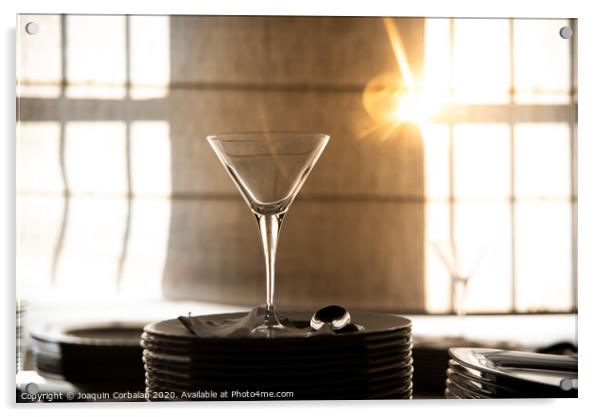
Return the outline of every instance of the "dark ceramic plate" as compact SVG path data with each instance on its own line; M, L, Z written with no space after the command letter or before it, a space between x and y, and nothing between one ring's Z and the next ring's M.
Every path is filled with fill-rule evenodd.
M108 322L110 323L92 323L73 325L46 325L36 328L31 331L31 337L42 346L50 344L89 346L132 346L137 347L145 324L139 323Z
M321 357L277 356L273 358L265 358L258 360L241 355L233 356L230 359L226 358L200 357L192 359L185 357L144 350L142 356L144 361L149 364L167 366L181 369L214 370L222 370L226 372L232 370L245 370L249 371L260 370L270 370L274 371L281 370L289 372L318 369L341 368L368 370L396 363L412 361L411 352L393 352L380 356L359 356Z
M147 382L158 383L163 383L187 390L196 390L206 386L219 386L224 388L233 387L254 387L258 389L282 389L325 390L334 387L352 389L365 389L376 390L382 387L401 387L406 386L411 383L411 374L388 375L376 380L361 378L335 377L298 378L288 377L263 379L259 378L245 379L233 376L231 379L217 379L193 381L184 381L154 372L147 371L145 375Z
M412 399L413 386L411 385L404 387L400 387L373 393L363 393L347 390L349 389L307 392L303 391L293 391L294 396L291 398L284 398L284 400L356 400L379 399ZM182 398L182 393L187 391L175 390L165 386L155 386L151 385L146 387L146 393L148 394L151 401L194 401L194 399L186 398ZM249 401L256 400L267 400L260 397L243 399L228 397L223 399L228 401L237 400ZM210 387L209 389L219 393L222 391L232 392L231 388L222 389L220 388ZM239 391L244 391L248 389L242 389ZM216 400L220 400L219 395ZM253 391L253 388L248 391Z
M219 380L232 381L281 380L302 380L309 381L348 380L375 381L392 377L397 377L410 378L413 372L411 361L401 366L392 366L382 369L377 372L366 372L362 370L354 369L340 369L334 368L320 369L316 369L309 371L289 371L285 370L275 371L270 370L258 371L241 371L233 370L229 372L225 372L222 370L187 370L164 366L146 363L144 366L147 372L151 372L164 377L188 383L198 381L215 381Z
M226 345L256 347L267 346L289 346L296 347L321 345L325 346L360 340L373 336L377 337L392 332L407 331L411 330L411 321L399 315L370 313L350 312L354 324L362 327L362 331L334 334L319 334L306 337L297 335L275 333L274 338L264 338L243 336L226 338L200 337L190 333L178 319L167 320L147 325L144 330L151 335L199 342L207 345L228 346ZM312 312L295 312L291 311L281 313L288 317L297 327L308 327ZM219 324L229 320L243 319L247 313L242 312L225 314L202 316L203 320Z
M76 383L94 383L111 379L121 381L128 381L137 386L144 382L144 372L140 342L143 324L137 323L118 323L95 324L69 325L64 326L52 325L41 326L32 331L32 351L36 370L46 375Z
M141 337L143 344L153 345L158 347L162 346L173 350L219 352L228 352L250 351L262 353L272 351L302 352L312 351L318 348L323 352L338 351L342 349L379 349L401 344L408 345L412 340L411 333L405 332L395 332L358 338L347 338L343 339L338 336L319 336L304 338L300 338L298 342L292 343L282 343L282 339L248 339L252 340L264 340L263 344L248 345L243 342L238 344L237 339L223 338L219 339L199 338L192 340L184 340L180 338L172 338L144 332Z
M261 348L246 349L242 347L220 349L215 346L208 348L206 346L175 343L171 343L167 341L160 341L144 333L141 345L146 351L159 355L165 355L166 359L172 356L174 361L185 362L207 362L207 361L235 363L242 366L252 362L262 363L284 361L289 363L293 360L312 361L339 361L343 360L362 361L387 357L407 356L411 354L412 350L411 338L403 338L395 337L380 341L378 344L364 345L358 342L353 345L330 346L326 347L319 345L301 348L292 347L270 348L259 349Z
M249 351L222 352L216 351L189 351L175 350L154 344L142 342L145 351L149 356L153 356L158 359L181 363L196 363L200 365L210 362L220 366L248 366L254 364L280 364L287 365L293 362L316 363L348 362L361 363L375 362L384 359L408 357L412 355L412 345L396 343L386 347L371 350L358 347L354 349L324 350L318 347L314 349L303 351L269 351L265 352Z
M147 373L146 383L147 389L155 391L191 392L208 390L221 391L225 390L254 391L291 391L295 393L295 397L299 396L316 398L345 395L362 397L384 395L391 392L408 393L412 387L411 379L392 379L369 384L364 382L346 381L339 383L321 383L317 380L312 383L299 383L295 381L261 381L245 382L241 381L227 382L221 382L217 381L208 383L184 384Z

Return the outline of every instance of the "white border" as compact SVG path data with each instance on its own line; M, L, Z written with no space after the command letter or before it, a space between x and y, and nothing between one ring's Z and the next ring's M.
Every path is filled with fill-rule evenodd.
M0 263L2 267L4 306L2 356L6 362L0 379L4 410L7 415L80 415L104 416L121 409L129 415L162 416L168 413L183 415L217 414L221 412L236 413L241 417L256 415L306 415L321 411L334 414L366 414L372 409L378 413L435 413L446 416L480 414L490 416L505 416L518 412L550 416L566 416L592 409L600 409L599 394L601 340L599 326L602 271L602 205L601 201L602 183L602 65L601 55L602 17L593 0L538 1L506 0L496 2L428 0L402 1L371 0L353 3L318 0L292 1L270 0L262 1L226 0L204 1L182 0L177 1L153 0L142 1L100 0L93 3L75 0L23 0L15 4L1 2L2 37L1 78L3 95L1 101L2 137L0 155L2 198L0 205L0 229L4 232L0 244ZM14 305L12 280L14 276L14 125L15 111L14 78L14 29L17 12L24 13L156 14L267 14L412 16L501 17L579 17L579 254L579 279L580 399L567 401L551 400L462 402L441 401L327 402L231 403L137 404L55 404L48 406L29 405L21 408L13 405L14 380L12 375L14 352L9 342L13 336Z

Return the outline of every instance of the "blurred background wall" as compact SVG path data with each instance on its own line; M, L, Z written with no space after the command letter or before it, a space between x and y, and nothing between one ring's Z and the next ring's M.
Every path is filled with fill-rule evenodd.
M259 304L264 302L264 262L255 220L203 137L214 132L261 131L295 131L326 132L333 137L286 218L277 255L276 301L281 305L311 307L332 303L363 308L367 307L424 309L423 266L422 146L418 131L409 129L384 141L380 137L361 137L361 128L368 129L372 121L363 108L362 95L365 84L380 73L399 71L381 18L237 17L178 17L171 19L171 74L170 107L172 181L172 190L179 198L173 199L168 248L163 280L164 293L169 297L182 298L191 296L206 300ZM396 24L408 39L413 64L421 71L423 20L397 20Z
M205 140L207 134L257 130L316 131L333 137L286 218L277 256L276 304L311 308L335 302L351 308L440 313L452 310L451 275L434 249L434 242L456 242L458 253L474 263L481 251L486 253L472 277L467 297L469 312L571 311L576 309L576 41L559 39L558 28L573 21L323 17L101 16L21 15L17 29L18 123L17 139L18 287L24 298L56 296L190 299L249 305L263 303L265 270L255 220ZM39 33L29 36L24 29L31 20L39 24Z

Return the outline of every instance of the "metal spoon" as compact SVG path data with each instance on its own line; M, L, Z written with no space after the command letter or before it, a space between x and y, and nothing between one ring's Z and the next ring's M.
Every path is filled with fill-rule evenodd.
M317 311L311 319L310 324L311 328L317 331L323 328L324 325L328 325L332 331L340 330L351 323L351 318L349 312L343 307L336 305L330 305Z

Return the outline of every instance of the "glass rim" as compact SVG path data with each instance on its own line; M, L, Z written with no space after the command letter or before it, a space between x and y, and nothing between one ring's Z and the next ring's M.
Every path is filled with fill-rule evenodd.
M266 132L258 131L256 132L235 132L212 134L205 137L209 141L228 141L232 142L238 139L242 142L264 142L269 137L278 137L278 140L297 140L305 138L308 139L323 139L328 140L330 139L330 135L324 133L308 132L274 131L268 131Z

